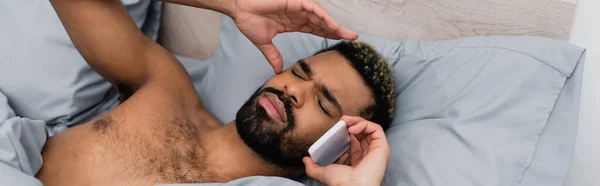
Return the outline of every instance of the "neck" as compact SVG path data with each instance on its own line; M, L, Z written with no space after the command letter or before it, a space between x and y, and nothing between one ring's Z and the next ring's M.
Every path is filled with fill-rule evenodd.
M267 176L281 176L281 171L276 167L265 162L261 157L245 144L237 132L235 121L232 122L224 126L211 131L203 135L203 138L208 140L202 140L202 145L206 153L206 163L208 167L212 167L220 182L226 182L243 177L260 175Z

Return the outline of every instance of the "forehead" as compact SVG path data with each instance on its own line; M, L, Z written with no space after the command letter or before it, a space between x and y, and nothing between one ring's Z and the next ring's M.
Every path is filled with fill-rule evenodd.
M310 57L303 60L310 66L314 74L313 79L325 85L333 95L339 102L345 112L344 114L358 115L363 108L374 103L373 95L362 79L360 75L353 67L350 62L343 55L336 51L328 51Z

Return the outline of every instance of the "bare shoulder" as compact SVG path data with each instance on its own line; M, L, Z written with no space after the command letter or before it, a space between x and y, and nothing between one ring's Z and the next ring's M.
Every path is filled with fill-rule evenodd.
M176 89L167 83L156 83L150 83L142 87L115 109L104 116L97 119L91 124L94 130L100 132L104 132L111 127L113 123L117 122L121 123L142 122L144 126L149 127L152 125L160 125L163 127L170 127L161 125L179 125L171 127L184 127L186 126L178 126L185 123L190 124L200 129L211 129L223 125L215 119L212 115L205 110L195 90L183 89Z

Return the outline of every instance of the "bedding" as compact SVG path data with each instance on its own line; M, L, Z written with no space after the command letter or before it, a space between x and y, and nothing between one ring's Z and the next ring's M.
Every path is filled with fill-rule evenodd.
M2 184L9 185L25 185L29 186L38 185L42 185L41 182L33 177L41 167L42 163L42 158L40 152L46 139L46 135L45 131L46 127L45 122L41 121L18 117L9 105L7 97L0 91L0 173L0 180L2 180Z
M396 41L364 35L359 39L372 43L392 65L398 94L396 118L387 134L392 152L383 185L562 185L572 157L577 113L579 94L583 49L570 45L566 42L534 37L475 37L443 41ZM226 123L234 119L235 113L253 91L274 73L262 55L235 27L231 19L224 17L219 37L222 47L213 58L203 61L181 58L208 110L221 122ZM0 145L0 150L15 154L22 147L27 152L38 152L41 146L24 144L43 144L43 121L18 118L0 122L1 130L0 137L12 139L10 145ZM298 59L306 57L318 50L337 42L297 33L278 35L274 41L284 56L285 69ZM39 157L29 157L26 152L0 159L1 165L16 176L5 177L19 183L38 184L28 171L35 172ZM224 185L290 185L302 183L309 185L318 185L315 181L304 178L296 181L282 178L257 176L235 180ZM3 102L0 114L13 118L20 115L14 108L24 107L23 102L14 102L9 99ZM32 136L31 140L23 142L21 136ZM14 125L12 121L33 123ZM15 164L15 159L29 163ZM196 184L201 185L223 185L219 184Z
M72 125L83 123L112 108L118 104L117 94L110 92L111 85L89 67L72 44L49 1L45 0L38 0L22 1L1 1L0 6L0 23L2 27L0 31L0 71L0 88L9 100L16 115L27 118L46 121L50 130L50 134L63 130ZM156 39L158 35L161 7L159 2L142 0L122 0L130 14L138 26L151 38Z

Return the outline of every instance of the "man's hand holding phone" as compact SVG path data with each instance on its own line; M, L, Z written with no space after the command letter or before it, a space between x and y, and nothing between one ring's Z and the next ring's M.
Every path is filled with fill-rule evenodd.
M310 177L326 185L380 185L384 176L388 160L390 154L387 140L384 132L380 125L368 121L360 117L350 116L344 116L340 118L346 122L350 136L350 149L348 153L341 156L337 162L342 164L333 164L326 166L320 166L313 161L310 157L305 157L303 161L306 167L306 174Z

